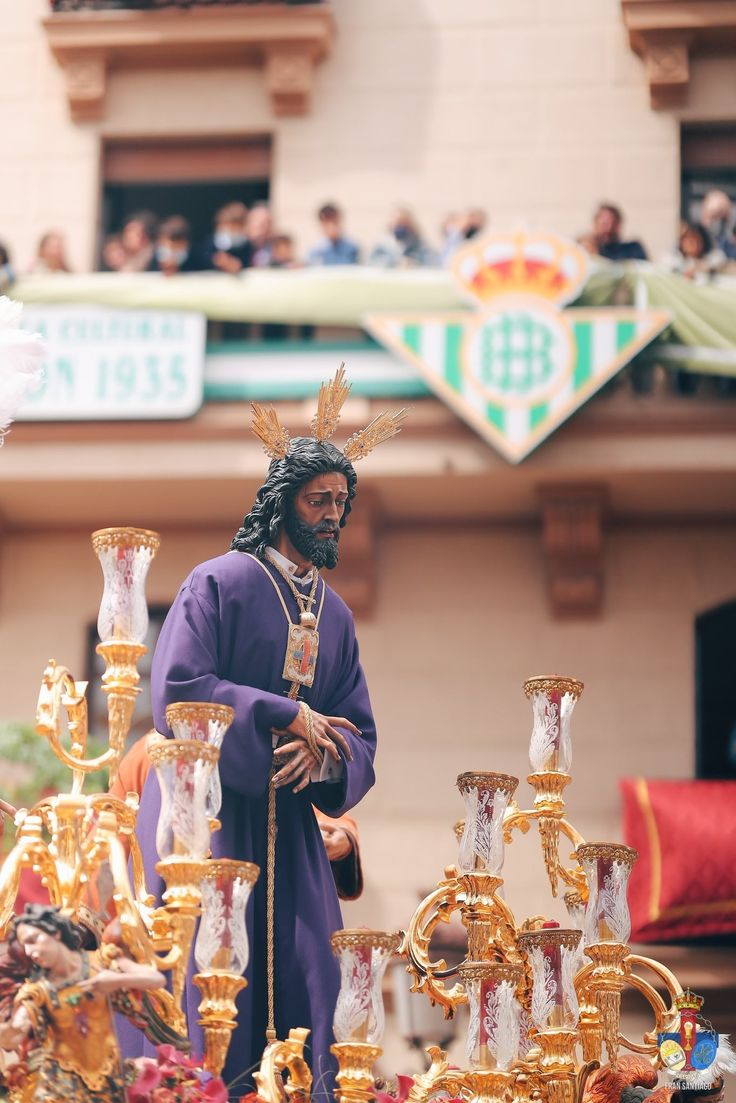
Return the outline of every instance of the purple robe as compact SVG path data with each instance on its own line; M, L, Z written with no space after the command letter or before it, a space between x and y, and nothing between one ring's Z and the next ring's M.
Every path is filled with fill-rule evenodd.
M248 984L238 999L238 1019L223 1075L227 1083L237 1080L244 1094L251 1079L245 1075L261 1061L267 1022L266 955L266 853L267 797L272 758L272 728L283 729L295 719L299 705L286 697L290 686L281 676L288 637L285 612L263 567L243 553L231 552L198 566L185 581L165 621L152 662L152 695L154 723L160 732L170 734L165 721L165 706L176 701L211 701L232 706L236 717L224 740L219 765L223 794L220 831L212 835L212 856L253 861L262 869L248 906L247 923L251 954L246 976ZM328 1050L333 1041L332 1018L339 987L339 966L330 949L330 935L343 926L333 878L312 805L336 817L355 806L374 783L375 727L350 611L337 594L320 579L313 608L318 611L324 590L324 603L319 624L319 650L313 687L303 689L300 697L321 714L346 717L362 731L360 738L343 729L354 758L344 762L341 781L311 784L296 795L289 786L277 790L277 827L275 907L275 999L277 1036L283 1040L292 1026L310 1028L309 1057L318 1094L331 1090L335 1063ZM164 886L154 869L158 857L154 843L161 797L153 769L144 789L137 826L150 890L160 896ZM192 967L187 990L187 1012L194 1053L202 1053L202 1034L196 1023L200 993L191 983ZM297 604L287 584L270 566L266 566L283 596L294 622L298 623Z

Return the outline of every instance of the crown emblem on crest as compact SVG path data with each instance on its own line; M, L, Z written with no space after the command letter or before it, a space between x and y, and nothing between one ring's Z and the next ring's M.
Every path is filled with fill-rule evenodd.
M679 1011L688 1010L698 1012L702 1009L704 1002L704 997L695 994L688 988L675 997L675 1005Z
M338 426L342 408L350 392L351 385L346 381L344 362L339 367L333 380L322 385L319 392L317 410L311 422L312 438L318 441L327 441L333 436ZM409 411L404 407L395 413L382 412L367 427L351 436L341 451L351 463L364 458L380 444L399 433ZM284 459L290 451L291 439L288 430L281 425L273 407L269 407L253 402L251 406L253 414L252 431L261 441L267 455L273 459Z
M519 231L471 242L456 253L453 265L454 275L466 292L482 304L501 296L519 294L530 295L560 305L574 299L586 280L588 257L582 248L572 243L548 234Z

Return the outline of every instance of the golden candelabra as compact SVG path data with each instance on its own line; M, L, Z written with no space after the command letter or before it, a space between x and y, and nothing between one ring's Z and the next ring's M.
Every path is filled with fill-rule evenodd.
M334 1019L338 1103L369 1103L375 1092L373 1067L380 1054L384 1022L381 983L388 960L398 952L405 960L413 992L424 995L450 1019L461 1004L470 1005L466 1069L450 1068L446 1054L432 1046L428 1072L415 1077L408 1103L422 1103L442 1093L481 1103L578 1103L588 1074L606 1055L613 1065L621 1047L658 1061L656 1037L676 1020L680 983L663 965L630 951L626 885L636 852L616 843L588 843L567 819L564 794L571 781L570 717L584 686L573 678L538 677L523 683L535 716L530 747L532 806L523 810L515 801L518 778L495 772L465 772L456 781L465 805L465 820L457 826L459 858L417 908L403 933L345 929L333 935L333 949L340 962L341 986ZM222 1071L236 1020L236 1002L249 956L244 911L259 869L250 863L209 857L221 799L218 763L222 739L234 717L232 709L204 701L170 704L166 716L174 739L151 739L148 752L162 792L156 842L165 889L159 906L149 892L135 831L139 797L83 793L86 775L106 766L114 780L131 724L148 619L143 582L159 542L157 534L138 529L105 529L92 537L106 579L98 624L106 667L102 682L108 705L108 751L88 759L86 686L51 659L44 673L38 702L37 729L72 774L70 789L15 813L16 841L0 872L0 936L10 921L23 868L38 872L52 902L76 918L88 906L117 921L130 957L171 973L171 993L158 993L170 1024L183 1036L188 1029L182 1000L192 955L199 969L193 979L201 994L198 1022L205 1034L205 1067L215 1075ZM552 896L563 886L570 929L538 915L519 924L502 894L504 853L517 831L525 834L535 821ZM313 1079L303 1053L309 1031L295 1027L286 1039L268 1043L255 1082L261 1103L308 1103ZM466 959L456 969L430 957L433 933L456 913L467 931ZM654 1027L635 1043L620 1033L621 995L629 987L641 994L653 1011ZM573 864L565 864L559 853L562 839L572 846ZM666 1001L642 973L651 974L667 993Z
M241 974L247 963L247 939L238 955L218 958L202 900L202 882L210 883L213 866L220 876L227 864L209 859L211 833L221 797L217 767L222 739L233 718L232 709L207 702L175 706L169 721L175 733L184 724L184 739L150 741L149 754L162 790L162 810L156 835L161 860L156 867L166 886L160 907L147 889L141 851L135 833L139 795L129 793L125 801L105 793L84 794L86 776L108 767L111 783L116 779L139 691L138 663L144 654L148 615L144 592L146 574L159 545L159 535L146 530L119 528L94 532L91 542L103 569L104 589L98 622L101 641L96 649L106 663L102 681L108 709L108 750L94 758L88 758L87 683L75 681L69 670L51 659L44 672L38 701L36 729L72 774L70 792L44 798L31 808L15 812L16 840L0 871L0 936L8 928L24 868L39 874L51 902L76 919L88 908L102 918L119 920L121 938L130 957L172 974L171 994L163 989L156 995L170 1025L186 1040L187 1022L182 1000L198 920L204 953L215 957L197 978L203 993L199 1023L204 1028L207 1066L213 1073L221 1070L235 1021L234 997L245 984ZM244 886L228 914L234 927L245 927L244 908L259 869L249 863L238 863L234 878L228 868L225 880Z

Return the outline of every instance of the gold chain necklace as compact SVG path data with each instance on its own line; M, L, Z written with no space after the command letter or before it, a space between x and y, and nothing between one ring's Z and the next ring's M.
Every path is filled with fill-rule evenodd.
M318 626L325 597L324 585L319 611L316 616L310 611L316 599L319 572L315 567L310 595L301 594L287 572L267 553L266 558L288 585L296 601L301 623L295 625L292 621L280 590L264 565L256 556L246 553L259 564L271 581L283 608L289 627L287 649L282 677L292 683L287 697L296 701L303 686L312 686L319 642ZM267 931L267 1020L266 1039L269 1044L276 1040L275 1015L275 861L277 832L276 795L273 778L278 768L273 765L268 794L267 831L266 921ZM306 703L300 702L300 708L304 714L308 734L307 743L314 749L319 750L314 736L311 711Z
M313 581L309 595L305 594L298 589L288 571L286 571L267 551L264 556L288 585L296 601L300 615L300 624L307 627L316 628L316 618L311 611L316 599L316 591L319 580L319 571L313 566Z

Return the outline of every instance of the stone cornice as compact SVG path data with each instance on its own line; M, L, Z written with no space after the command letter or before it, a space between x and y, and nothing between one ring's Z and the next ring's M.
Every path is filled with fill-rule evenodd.
M678 105L687 101L690 76L690 57L697 53L720 53L736 51L736 5L729 0L621 0L622 15L627 28L631 47L644 61L652 108L660 109Z
M52 52L64 71L70 111L75 121L97 120L104 117L107 79L109 70L146 67L248 65L262 68L275 115L297 115L309 112L315 65L329 54L336 27L330 6L325 3L291 5L268 3L255 5L219 5L155 11L113 10L89 10L52 14L42 22Z

